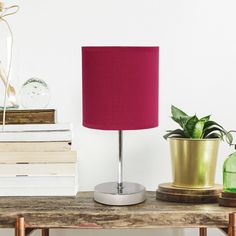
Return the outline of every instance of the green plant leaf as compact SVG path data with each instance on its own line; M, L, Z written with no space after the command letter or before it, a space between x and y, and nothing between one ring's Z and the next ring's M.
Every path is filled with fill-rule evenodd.
M205 122L204 120L199 120L195 125L194 130L193 128L192 138L201 138L203 133L203 130Z
M231 133L226 131L223 127L214 121L210 121L210 115L203 117L199 120L196 115L192 116L189 116L184 112L178 108L172 105L171 108L172 117L171 118L180 125L182 129L171 130L167 131L167 134L163 136L166 140L169 137L191 138L198 138L202 139L207 138L219 138L224 139L230 144L234 143L233 142L233 137Z
M179 122L182 128L184 128L186 125L188 121L191 117L192 116L184 116L180 117L180 122Z
M175 129L177 130L167 131L168 133L166 135L162 136L166 139L170 137L179 137L184 138L185 136L183 130L179 129Z
M216 133L212 133L210 134L205 138L222 138L220 134Z
M222 139L224 137L222 136L226 133L225 132L222 128L216 126L212 126L204 130L203 136L201 137L206 138L208 138L210 134L214 132L215 134L215 132L219 132L221 134L219 134Z
M180 117L187 116L189 116L187 114L173 105L171 107L171 113L174 121L175 120L177 123L180 119Z
M208 116L203 117L199 120L202 121L206 122L210 120L210 116L212 115L208 115Z
M210 121L210 120L206 122L205 121L204 129L208 128L212 126L217 126L221 128L221 129L225 129L223 127L214 121Z
M190 117L186 123L186 125L184 127L184 131L185 135L189 135L187 136L192 137L194 129L194 126L195 128L197 122L199 121L196 115L195 115L191 117Z
M231 133L229 132L227 132L226 135L226 142L231 145L232 145L233 141L233 137Z
M179 124L180 125L181 125L180 120L181 119L178 119L172 116L171 119L172 117L172 121L173 120Z

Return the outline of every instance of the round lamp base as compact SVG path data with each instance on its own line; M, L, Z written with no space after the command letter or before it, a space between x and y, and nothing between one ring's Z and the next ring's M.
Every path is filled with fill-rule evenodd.
M94 196L94 200L97 202L107 205L121 206L138 204L144 201L145 201L146 197L145 193L145 189L142 185L135 183L123 182L123 187L122 191L118 191L117 184L117 182L109 182L107 183L103 183L96 186L95 187Z

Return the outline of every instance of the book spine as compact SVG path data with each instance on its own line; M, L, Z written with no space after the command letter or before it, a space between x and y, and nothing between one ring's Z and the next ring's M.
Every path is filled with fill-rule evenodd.
M72 139L72 131L33 131L31 132L0 132L0 142L13 142L11 141L20 142L28 142L47 141L71 141Z
M35 131L65 131L72 130L72 124L68 123L59 123L55 124L23 124L19 125L15 124L9 124L5 126L4 131L7 132L21 132L30 131L28 132ZM0 130L2 130L2 125L0 125Z
M0 196L76 196L77 192L77 188L75 187L59 187L51 188L53 187L45 188L38 188L28 187L20 188L17 187L13 188L0 188Z
M52 164L46 163L48 164L0 164L0 177L15 176L75 176L76 174L76 164L74 163L68 163Z
M34 188L38 187L40 188L53 187L51 188L58 187L74 187L76 184L76 180L75 176L18 176L14 177L0 177L0 188L15 188L13 187L22 188L30 188L30 187Z
M25 164L50 163L76 163L77 157L77 152L75 151L69 151L67 152L0 152L0 164Z
M53 109L44 109L40 110L10 110L6 112L6 124L52 124L56 123L55 110ZM0 113L0 124L2 124L3 114L2 110Z
M59 141L55 142L0 142L0 152L0 156L4 156L1 153L2 152L59 152L70 151L71 149L71 142L65 141Z

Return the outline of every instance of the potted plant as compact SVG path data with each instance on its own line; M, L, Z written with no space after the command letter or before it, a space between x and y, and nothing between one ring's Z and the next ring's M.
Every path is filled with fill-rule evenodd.
M168 130L166 135L164 135L164 139L169 139L172 164L173 184L174 186L184 188L210 188L214 186L215 173L217 160L219 142L225 138L226 138L229 143L232 143L232 135L226 131L223 127L214 121L210 120L210 115L203 117L199 119L196 115L190 116L173 105L171 107L172 119L179 124L181 128L173 130Z

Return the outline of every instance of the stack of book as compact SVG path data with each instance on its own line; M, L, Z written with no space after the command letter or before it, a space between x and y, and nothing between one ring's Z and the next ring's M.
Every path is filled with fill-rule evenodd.
M55 123L55 110L38 110L35 114L35 110L19 110L15 111L7 111L6 124L3 133L0 125L0 196L75 196L77 192L77 177L76 172L77 152L71 150L72 138L72 129L70 124ZM43 115L47 112L47 116ZM0 113L0 121L1 119L1 111ZM10 116L14 113L14 116Z

